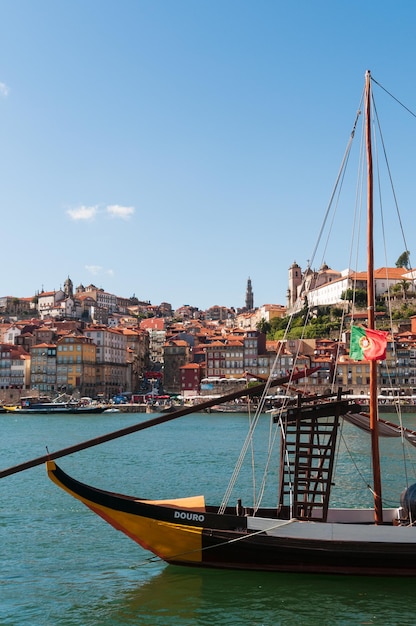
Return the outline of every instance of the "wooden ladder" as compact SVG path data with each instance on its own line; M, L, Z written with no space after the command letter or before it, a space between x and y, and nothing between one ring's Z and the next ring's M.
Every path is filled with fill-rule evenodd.
M283 428L281 440L281 458L279 498L279 509L285 508L289 510L290 517L306 520L321 521L326 521L327 517L333 475L335 451L339 418L339 410L335 411L333 415L321 416L319 411L299 411L295 410L292 416L296 413L296 419L290 419L283 423Z

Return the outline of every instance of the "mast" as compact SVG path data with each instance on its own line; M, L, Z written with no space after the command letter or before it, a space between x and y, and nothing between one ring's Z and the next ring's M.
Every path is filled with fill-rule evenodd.
M374 253L373 230L373 175L371 129L371 78L370 71L367 71L365 77L365 125L367 160L367 273L367 281L368 329L375 329L375 304L374 281ZM377 361L370 360L370 419L374 498L374 512L376 524L381 524L383 520L380 461L378 423L377 375Z

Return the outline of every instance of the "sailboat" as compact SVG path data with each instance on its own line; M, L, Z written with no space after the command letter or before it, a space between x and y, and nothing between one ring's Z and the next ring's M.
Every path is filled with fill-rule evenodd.
M56 458L75 451L75 447L45 458L49 477L58 486L80 501L109 524L167 563L186 566L268 571L361 575L389 575L416 576L416 485L410 485L398 498L397 506L389 508L383 506L379 443L379 436L399 436L414 446L416 433L379 419L377 400L377 374L378 356L369 359L370 371L369 415L360 412L361 407L340 390L324 396L300 396L286 404L274 418L280 433L280 465L278 499L276 507L246 506L239 500L230 505L227 499L216 505L206 503L204 496L153 500L119 494L92 487L71 477L56 464ZM374 506L370 508L335 508L331 506L331 491L335 478L334 474L337 442L342 419L370 432L373 479ZM365 108L368 186L367 193L368 311L367 330L376 332L374 315L373 244L373 191L370 119L371 111L371 74L367 71L365 79ZM152 421L151 426L179 417L202 407L180 410ZM311 372L293 372L290 378L277 381L280 385L298 380ZM126 429L111 436L120 436L134 431ZM238 396L229 394L221 399L227 402ZM266 389L264 384L259 386L258 392Z

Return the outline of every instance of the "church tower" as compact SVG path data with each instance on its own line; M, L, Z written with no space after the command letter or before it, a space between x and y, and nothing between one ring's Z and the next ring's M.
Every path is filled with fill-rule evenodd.
M297 299L298 293L298 288L302 282L302 272L300 267L295 261L289 269L289 276L287 296L287 307L290 309L295 303Z
M249 278L248 277L247 285L245 302L245 306L246 310L253 310L254 308L254 297L252 289L251 279Z
M72 298L73 296L73 284L71 280L68 275L68 277L64 284L64 289L65 297L68 298Z

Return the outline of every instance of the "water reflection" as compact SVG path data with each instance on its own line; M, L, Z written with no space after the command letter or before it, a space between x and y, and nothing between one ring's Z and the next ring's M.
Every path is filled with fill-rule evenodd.
M146 626L196 625L213 625L226 624L230 626L254 625L275 626L332 624L336 625L369 624L409 625L414 623L414 613L412 608L413 582L406 579L315 576L306 575L247 572L236 572L183 568L168 566L158 575L123 595L122 601L118 600L109 607L108 620L102 624L138 624Z

